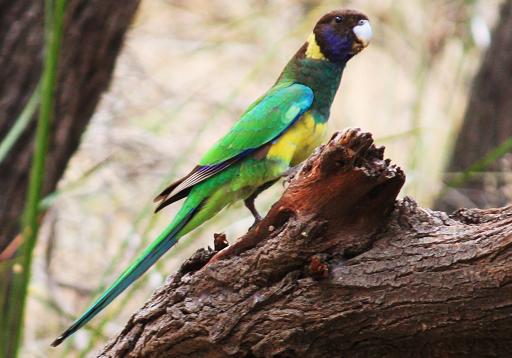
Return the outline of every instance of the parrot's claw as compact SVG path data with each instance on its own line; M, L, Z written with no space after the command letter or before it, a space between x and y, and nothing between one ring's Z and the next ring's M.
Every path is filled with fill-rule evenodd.
M299 171L301 169L301 165L297 165L295 166L290 168L285 172L283 173L282 178L284 178L283 185L283 186L290 183Z
M252 230L254 228L261 222L261 218L259 219L255 219L255 220L251 226L249 227L248 231Z
M255 200L258 195L262 192L267 189L271 186L277 181L280 179L276 179L262 185L255 190L249 197L244 200L244 203L255 219L255 221L251 227L249 228L251 229L255 227L262 219L262 217L257 210L255 206Z

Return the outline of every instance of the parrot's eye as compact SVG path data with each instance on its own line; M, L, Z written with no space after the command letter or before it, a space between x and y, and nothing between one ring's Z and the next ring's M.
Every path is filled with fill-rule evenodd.
M358 21L358 25L361 26L363 26L365 24L365 20L362 19Z
M339 16L336 16L335 18L335 22L337 23L341 23L343 21L343 17Z

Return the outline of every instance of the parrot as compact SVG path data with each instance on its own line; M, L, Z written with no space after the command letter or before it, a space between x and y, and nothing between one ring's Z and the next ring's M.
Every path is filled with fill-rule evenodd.
M249 106L232 128L206 152L199 162L187 175L171 184L155 198L157 212L172 203L187 198L171 222L164 230L81 316L50 345L55 347L86 324L152 266L166 252L177 243L179 239L218 213L229 204L242 200L258 222L261 218L253 202L259 194L280 179L290 169L304 161L324 139L331 106L339 86L345 66L350 59L367 47L372 37L372 30L368 17L359 11L344 9L329 12L320 18L305 42L287 64L275 83L266 93Z

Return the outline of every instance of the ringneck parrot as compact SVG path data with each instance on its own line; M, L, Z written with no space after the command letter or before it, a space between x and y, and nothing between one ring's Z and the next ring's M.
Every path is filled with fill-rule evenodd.
M258 221L259 215L254 206L254 199L263 190L276 181L292 167L306 159L323 140L332 102L339 86L347 62L367 46L372 36L372 30L367 16L355 10L336 10L328 13L319 19L307 40L289 61L273 86L262 96L249 106L230 131L214 144L189 174L167 187L155 200L159 203L156 212L178 200L186 198L179 212L167 227L93 304L60 336L51 345L56 346L83 326L102 310L146 271L183 236L211 218L229 204L242 199Z

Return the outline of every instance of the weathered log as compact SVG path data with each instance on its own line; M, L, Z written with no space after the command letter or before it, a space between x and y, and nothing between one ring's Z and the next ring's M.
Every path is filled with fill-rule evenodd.
M448 356L510 356L512 351L512 208L485 210L460 210L452 215L420 208L411 198L394 201L405 179L402 171L383 158L384 148L376 148L370 135L355 129L336 135L310 158L263 221L235 243L214 256L204 267L170 277L141 310L133 315L122 332L103 349L100 357L225 357Z

